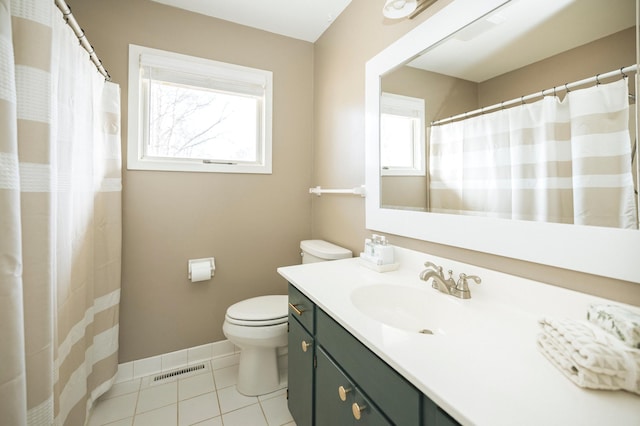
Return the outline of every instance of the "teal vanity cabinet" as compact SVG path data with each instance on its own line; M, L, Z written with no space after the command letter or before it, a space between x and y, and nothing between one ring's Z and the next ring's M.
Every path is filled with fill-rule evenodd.
M394 425L411 426L454 426L459 424L414 386L370 350L293 286L289 284L288 387L288 406L297 426L314 426L355 425L378 426Z

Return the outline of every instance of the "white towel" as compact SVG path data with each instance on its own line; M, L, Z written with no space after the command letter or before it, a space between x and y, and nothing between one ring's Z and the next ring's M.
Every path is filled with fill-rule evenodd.
M546 318L540 321L542 332L538 338L538 347L545 356L575 384L582 387L596 389L617 390L621 389L640 394L640 350L629 347L616 338L587 321Z
M587 314L587 319L609 333L611 333L629 346L635 348L640 348L640 310L634 310L615 305L593 304L589 308Z

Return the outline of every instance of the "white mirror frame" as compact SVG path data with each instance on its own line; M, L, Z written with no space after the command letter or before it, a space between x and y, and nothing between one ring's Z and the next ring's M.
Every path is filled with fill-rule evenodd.
M381 90L381 76L394 69L478 18L509 2L509 0L455 0L366 63L365 83L366 189L366 225L367 229L538 263L628 281L640 283L640 231L609 228L534 222L467 216L450 215L380 208L379 102Z

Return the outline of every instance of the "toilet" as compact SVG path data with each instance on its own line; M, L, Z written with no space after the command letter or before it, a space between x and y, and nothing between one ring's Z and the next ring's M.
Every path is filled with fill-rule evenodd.
M223 326L223 332L227 339L241 349L238 371L237 389L240 393L249 396L256 396L266 394L285 387L287 383L285 375L280 370L278 366L278 348L287 346L288 310L288 295L266 295L243 300L232 305L227 309ZM348 250L323 240L304 240L300 245L303 264L347 258L352 257L352 252Z

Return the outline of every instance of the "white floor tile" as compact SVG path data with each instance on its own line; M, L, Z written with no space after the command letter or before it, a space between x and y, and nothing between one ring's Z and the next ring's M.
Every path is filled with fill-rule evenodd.
M141 379L135 379L133 380L125 381L115 384L104 394L100 397L100 401L131 393L137 393L140 389L140 385Z
M212 419L209 419L202 422L197 423L193 426L223 426L222 419L220 416Z
M284 395L286 399L286 388L282 388L284 389L277 390L273 392L266 394L258 396L258 400L262 401Z
M224 426L268 426L261 409L258 404L255 404L250 406L224 414L222 416Z
M177 404L172 404L140 414L135 415L133 426L175 426L177 423Z
M136 414L156 409L164 406L177 403L177 381L172 382L146 388L141 390L139 394L138 404L136 410Z
M178 426L189 425L212 426L296 426L287 408L286 389L279 390L259 397L248 397L238 393L236 387L239 355L232 355L203 361L205 369L154 382L152 378L159 373L155 371L144 377L117 383L97 401L87 426ZM142 368L152 370L160 357L144 360Z
M281 395L273 398L261 401L260 405L261 405L269 426L280 426L293 421L293 419L287 407L287 402L286 395Z
M220 416L220 411L216 394L215 392L211 392L188 399L179 402L179 416L178 421L179 426L186 426L215 417Z
M235 355L224 356L212 359L211 361L213 369L215 370L239 364L239 354L233 354Z
M138 393L132 393L100 401L96 406L95 406L91 414L89 424L91 426L97 426L134 416L134 414Z
M214 376L216 389L220 390L220 389L235 385L237 381L238 365L231 365L233 366L218 369L214 369Z
M240 394L237 390L235 386L218 389L218 397L222 413L227 413L234 410L254 404L258 402L258 397L250 397Z
M178 380L178 395L180 401L194 397L203 394L215 391L213 376L210 371L209 374L202 374Z

